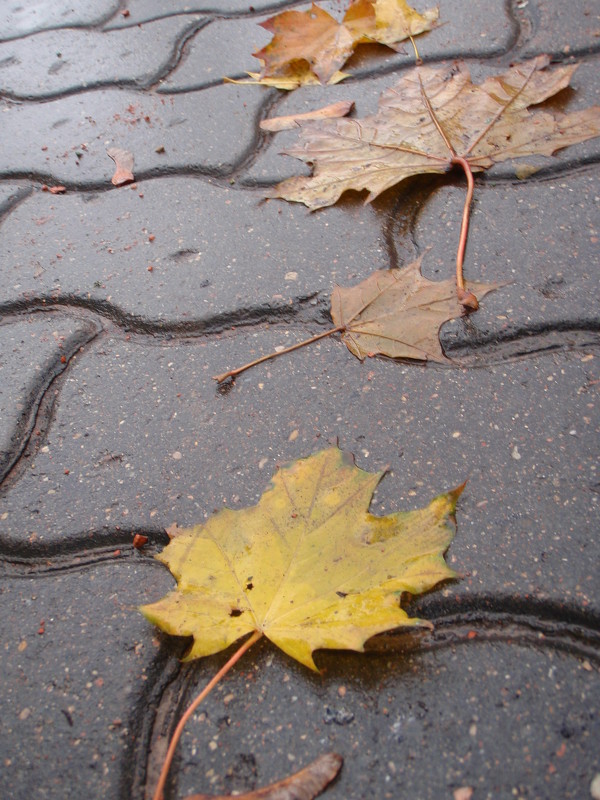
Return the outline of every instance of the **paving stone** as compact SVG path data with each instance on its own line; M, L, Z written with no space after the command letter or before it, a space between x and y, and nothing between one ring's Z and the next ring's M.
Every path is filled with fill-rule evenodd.
M187 34L201 23L203 18L199 16L181 16L109 33L72 29L43 32L32 36L0 44L0 90L5 94L19 98L45 98L64 93L113 84L147 86L153 83L175 63L178 57L178 49Z
M255 12L268 11L275 14L289 6L296 6L295 0L229 0L171 0L167 5L161 0L129 0L126 4L127 17L120 13L106 24L106 29L113 29L119 27L124 27L178 14L202 13L221 16L226 15L250 15Z
M395 84L400 79L400 74L388 74L381 77L366 78L361 80L349 80L332 87L304 87L283 95L279 103L268 110L268 116L286 115L306 112L340 100L355 100L355 110L352 115L358 119L377 112L377 100L382 92ZM256 159L249 163L241 179L245 183L252 185L269 185L295 175L310 174L310 168L298 159L281 155L283 151L292 146L298 141L297 131L291 130L273 134L265 134L262 146L258 151ZM515 178L515 169L522 168L524 164L550 171L576 167L582 163L600 160L600 137L562 150L551 158L533 156L494 166L489 173L498 177ZM580 110L600 103L600 89L596 76L600 65L597 58L590 58L582 61L572 80L572 89L561 93L552 103L551 107L563 113ZM481 82L486 76L504 71L508 63L491 64L467 61L473 82Z
M29 195L32 187L15 184L0 184L0 216L4 216L8 211L12 209L15 204Z
M222 82L224 77L244 77L246 71L260 71L260 62L251 55L268 43L273 36L257 24L267 19L269 15L254 18L245 18L215 19L195 34L192 40L187 43L185 56L175 68L158 83L157 90L168 92L194 89L217 82ZM255 90L261 95L265 90L255 86Z
M168 591L171 579L146 559L130 555L122 560L116 555L106 562L73 571L65 570L34 577L2 578L0 585L3 609L0 661L3 676L1 693L3 711L1 719L3 784L13 798L37 797L58 800L65 797L130 797L126 787L134 770L130 757L136 740L143 732L143 721L166 659L174 659L175 650L159 652L155 633L136 610L136 605L153 599L159 587Z
M509 284L485 299L479 312L470 319L479 336L493 340L509 338L519 330L548 330L552 327L597 330L596 298L600 287L600 254L598 246L598 168L570 175L558 175L552 180L541 181L531 178L516 185L485 182L476 189L465 264L465 276L474 280L505 282ZM432 189L416 208L411 238L400 229L396 245L401 259L410 260L430 246L431 250L424 258L423 272L431 279L450 274L458 243L458 227L464 203L464 188L443 186L437 190ZM448 335L452 337L452 327L461 332L464 323L456 322L449 326Z
M574 0L569 5L569 13L564 15L558 5L547 0L528 0L528 2L516 4L516 13L522 25L524 41L519 49L526 55L532 55L542 52L565 56L578 56L590 53L597 53L600 49L600 16L597 4L591 0Z
M269 42L272 35L257 25L267 17L258 18L216 19L197 33L187 47L186 56L175 70L161 81L160 90L178 90L196 88L223 76L243 76L246 71L260 71L260 63L251 54ZM472 7L459 2L442 3L440 7L441 19L447 23L417 39L419 51L425 61L447 58L480 56L489 57L506 51L514 37L514 25L505 8L493 0L486 0ZM414 65L414 55L410 46L401 53L376 45L367 47L361 44L343 70L357 77L374 72L388 72L393 68ZM331 13L335 13L335 4L320 4ZM479 40L473 37L471 30L483 30ZM219 65L219 73L215 74L215 64ZM224 53L223 41L229 43Z
M322 291L329 295L335 281L346 282L361 271L388 266L381 228L382 215L378 210L339 206L311 216L304 207L277 202L263 203L261 192L224 188L193 178L167 178L138 183L136 191L126 187L111 192L54 196L39 191L8 215L2 230L5 259L0 267L4 286L4 303L15 303L36 297L72 298L98 308L107 307L136 318L140 324L179 325L213 324L224 316L228 325L262 309L263 314L284 314L293 303Z
M120 5L118 0L96 0L92 3L79 3L75 4L70 0L52 0L51 4L43 0L29 0L25 3L20 0L7 0L0 11L0 40L27 35L42 30L60 27L75 27L96 25L107 19L116 12Z
M459 533L449 555L452 566L466 576L454 589L457 596L487 595L548 598L596 613L600 605L593 566L600 555L600 543L592 534L598 510L597 440L599 424L597 396L597 342L571 349L568 332L557 351L524 356L529 340L516 342L512 358L492 355L476 369L406 366L377 358L361 365L339 341L327 340L242 374L227 395L218 394L211 376L304 338L308 331L276 326L202 340L147 342L136 337L98 340L74 357L51 421L18 481L7 488L1 504L6 515L0 545L5 552L44 552L92 541L98 546L116 531L196 524L225 504L238 508L256 503L277 464L305 456L338 440L342 448L355 453L360 467L373 471L389 465L391 471L376 492L373 514L425 505L433 495L469 480L458 510Z
M74 352L94 335L95 330L92 321L84 321L58 314L4 320L0 327L0 481L24 447L31 433L41 398L58 374L63 371Z
M512 641L469 641L467 629L452 643L432 651L393 651L379 655L319 654L316 661L326 670L323 676L311 675L267 643L248 653L187 726L180 746L181 760L177 774L177 797L199 792L213 794L247 791L292 773L325 752L338 752L346 759L339 779L326 791L328 799L416 797L431 800L450 798L459 787L470 787L477 798L539 797L584 798L598 765L594 741L600 733L599 679L597 667L577 654L520 640L518 632ZM188 703L223 662L223 657L198 665L198 677L189 685Z
M295 133L259 134L258 119L355 97L358 117L376 110L377 97L412 61L411 54L363 46L348 65L354 76L338 86L288 92L217 84L221 75L250 68L260 18L300 4L278 0L140 0L17 4L9 0L0 18L0 79L45 101L0 99L4 131L0 178L0 279L0 445L17 461L0 485L0 680L3 778L14 798L106 798L148 800L166 742L184 703L225 662L226 654L181 667L184 642L157 633L134 609L168 592L173 578L150 556L166 543L165 526L199 523L225 505L239 509L258 501L277 465L338 442L367 470L389 469L371 504L375 515L424 506L436 493L468 481L457 510L458 531L447 558L462 577L410 604L413 612L436 623L434 633L382 636L365 655L318 653L323 675L311 674L261 641L192 718L180 747L167 797L246 790L286 775L328 749L341 751L347 764L328 798L451 798L461 786L473 788L473 798L584 798L598 773L600 613L597 585L599 378L597 177L600 139L563 151L554 161L524 160L540 170L527 181L516 180L514 165L503 165L478 178L466 264L467 277L514 282L486 298L478 313L444 326L441 341L454 363L423 367L374 358L361 365L335 337L252 369L219 390L210 376L326 329L331 285L356 283L374 269L404 263L431 245L422 267L430 279L451 276L464 191L462 175L418 179L364 207L360 197L348 195L335 207L312 215L301 205L263 201L260 187L307 168L276 154L296 139ZM551 104L565 111L599 104L597 10L590 0L576 0L563 15L548 0L466 3L441 0L442 27L417 40L425 62L465 55L475 80L544 49L560 61L583 57L573 85ZM136 187L112 188L109 146L128 148L135 156ZM139 56L119 55L139 38L151 41ZM36 191L40 183L66 185L65 196ZM132 548L135 532L150 537L141 553ZM333 0L326 5L340 15L345 1ZM81 91L89 80L111 88ZM185 30L211 21L187 41ZM60 27L14 42L5 39Z
M135 159L134 173L136 177L177 172L229 173L249 155L257 139L257 117L266 97L252 87L224 85L210 88L200 92L168 97L139 93L132 90L109 89L74 95L42 104L15 104L4 100L2 117L5 136L0 172L5 176L34 177L43 182L65 184L69 186L110 188L114 165L106 153L107 148L118 147L133 152Z

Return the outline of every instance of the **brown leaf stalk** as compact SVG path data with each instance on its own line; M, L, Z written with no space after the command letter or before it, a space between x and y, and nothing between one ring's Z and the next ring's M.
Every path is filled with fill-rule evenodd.
M476 296L471 292L465 289L463 273L464 256L468 234L470 211L474 190L474 180L471 168L467 160L459 156L454 156L451 162L462 167L465 173L467 180L467 193L464 204L459 242L456 260L456 274L457 296L460 303L466 308L473 310L477 310L479 306Z
M168 774L175 750L186 723L200 704L225 675L230 670L252 645L262 637L262 632L256 630L250 637L246 639L194 700L182 716L177 725L170 742L152 800L163 800L163 793Z
M463 272L464 255L467 241L470 211L474 188L474 181L472 171L466 159L458 155L437 117L430 101L425 92L422 81L419 74L422 98L432 121L444 142L451 156L451 163L462 167L467 177L467 195L464 206L456 262L456 276L457 296L460 303L466 308L473 310L477 310L479 306L477 298L472 292L465 290Z
M282 350L273 352L261 357L242 366L212 377L220 384L229 378L233 378L252 367L281 355L288 353L336 333L344 331L346 327L345 325L335 327Z

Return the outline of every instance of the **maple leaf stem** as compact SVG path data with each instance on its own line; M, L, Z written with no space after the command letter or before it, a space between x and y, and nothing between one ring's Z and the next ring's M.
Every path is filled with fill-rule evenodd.
M478 306L478 301L473 293L465 289L463 273L463 266L469 225L470 211L474 190L474 180L472 171L468 162L465 158L458 156L453 156L452 163L461 166L465 173L467 180L467 194L465 200L463 211L460 235L456 260L456 276L457 296L461 304L466 308L473 310L477 310Z
M344 331L347 326L341 325L326 331L282 350L273 352L261 357L238 368L230 370L212 378L220 384L229 378L233 378L252 367L281 355L288 353L336 333Z
M423 63L422 58L420 57L414 37L410 34L408 38L409 38L414 50L415 56L415 62L417 66L421 66Z
M255 631L249 638L244 641L194 700L186 710L179 721L172 736L163 764L157 785L152 800L163 800L163 793L172 759L177 745L183 731L184 726L200 704L225 675L247 651L263 635L261 631Z

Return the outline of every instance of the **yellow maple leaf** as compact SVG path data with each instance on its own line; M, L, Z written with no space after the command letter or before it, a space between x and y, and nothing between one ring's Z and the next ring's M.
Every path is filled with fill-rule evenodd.
M168 633L195 638L185 661L219 652L250 632L262 633L287 654L314 670L313 652L319 648L364 650L364 643L374 635L400 626L429 625L422 620L410 617L400 606L401 592L422 593L442 581L456 576L442 557L454 535L453 512L462 487L436 497L423 509L377 517L368 512L371 497L383 473L368 473L355 466L353 457L334 447L294 462L279 470L256 506L240 510L223 509L204 524L178 531L158 558L167 565L177 580L178 587L158 602L140 607L146 618Z

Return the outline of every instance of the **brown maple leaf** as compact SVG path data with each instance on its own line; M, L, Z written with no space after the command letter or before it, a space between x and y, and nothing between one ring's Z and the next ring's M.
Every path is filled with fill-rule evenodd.
M253 55L261 61L262 69L255 82L268 84L287 89L310 82L313 76L322 84L336 82L345 76L338 71L352 54L357 43L376 42L397 49L399 43L432 28L438 16L438 9L431 9L421 15L409 6L405 0L355 0L350 5L341 23L314 3L308 11L289 10L280 13L259 24L273 35L271 42Z
M243 366L213 377L220 383L241 373L251 367L336 333L341 333L342 339L352 354L361 360L368 356L380 354L393 358L447 362L439 340L439 331L444 323L465 315L465 303L457 297L454 280L430 281L421 274L422 257L402 269L378 270L370 275L358 285L350 288L336 287L331 295L331 314L335 327L288 348L266 355ZM481 297L498 288L500 284L470 282L465 288L466 295L473 296L475 292Z
M331 299L331 315L349 351L359 359L379 354L394 358L447 362L439 340L439 330L446 322L464 315L465 309L458 300L453 279L432 282L421 274L421 258L402 269L378 270L355 287L335 287ZM481 297L498 288L499 284L470 283L467 288Z
M542 102L568 86L577 65L562 66L548 71L549 57L539 56L525 63L511 67L505 74L488 78L479 85L472 84L466 65L458 63L450 66L413 68L396 84L380 96L378 113L361 119L326 120L301 124L299 143L284 152L314 165L313 175L289 178L268 192L269 196L303 203L313 210L334 204L346 190L369 190L368 203L382 192L408 178L423 173L446 173L456 165L472 172L482 171L499 162L536 154L551 156L559 149L600 135L600 106L566 114L538 109L529 112L528 107Z
M449 67L418 67L410 71L393 87L380 95L378 112L361 120L349 119L327 120L302 124L299 144L284 152L314 165L313 176L292 177L267 192L267 196L305 203L311 210L333 205L346 190L368 190L368 203L385 190L413 176L423 173L446 173L457 165L465 172L468 185L456 258L456 282L458 299L464 307L474 310L479 306L476 296L464 288L463 265L474 186L473 173L486 169L499 162L535 154L551 156L559 149L600 135L600 106L568 114L537 109L531 112L528 107L542 102L568 86L577 65L564 66L548 71L549 57L539 56L523 64L514 66L502 75L489 77L479 85L473 84L465 64L456 64Z

